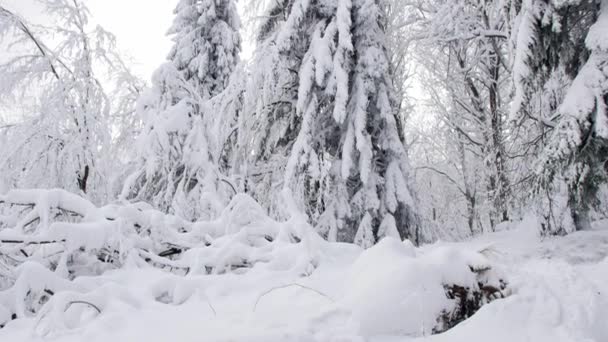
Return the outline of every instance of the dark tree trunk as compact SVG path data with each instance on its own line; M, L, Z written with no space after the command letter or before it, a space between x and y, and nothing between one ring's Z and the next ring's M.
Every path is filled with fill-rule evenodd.
M79 175L77 179L79 189L84 193L87 193L87 184L89 176L89 167L90 166L86 165L82 174L79 173Z

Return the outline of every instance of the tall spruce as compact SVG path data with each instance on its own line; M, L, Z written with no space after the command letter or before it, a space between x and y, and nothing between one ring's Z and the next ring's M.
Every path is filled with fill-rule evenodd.
M419 241L418 226L413 195L410 191L408 158L400 125L385 40L382 2L374 0L311 1L296 1L287 22L308 21L310 39L299 70L296 114L301 123L285 173L284 187L289 189L321 232L331 240L352 241L367 247L386 234ZM288 32L278 42L279 46L296 38Z
M154 74L152 87L140 100L138 111L143 117L146 127L140 139L141 158L135 171L123 189L123 197L146 201L164 211L178 214L188 219L209 218L215 216L220 210L225 198L217 165L216 148L210 139L208 122L213 120L212 116L221 115L210 110L209 100L221 93L228 85L232 74L238 65L241 42L239 31L240 24L234 0L180 0L175 10L175 19L168 33L173 37L174 44L167 61Z
M308 4L294 0L278 0L271 3L260 26L257 37L257 47L250 68L250 73L243 101L243 109L238 126L238 141L232 171L233 177L241 180L239 189L253 196L258 202L269 210L272 216L281 216L280 193L285 168L301 122L296 115L296 105L298 90L298 76L303 57L310 41L311 21L303 16L299 16L295 14L308 11Z

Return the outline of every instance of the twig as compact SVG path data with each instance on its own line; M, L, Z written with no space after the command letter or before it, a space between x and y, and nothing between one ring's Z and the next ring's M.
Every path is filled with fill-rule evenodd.
M207 304L214 314L214 316L217 316L217 313L215 309L211 303L209 299L210 298L205 298L207 299L206 302Z
M235 196L238 193L235 186L229 181L226 179L221 178L223 179L219 179L223 182L229 186L230 186L234 193Z
M184 251L181 249L176 248L172 248L170 249L162 252L157 256L162 257L167 257L179 254L180 254Z
M257 306L260 300L267 295L277 290L283 289L291 287L298 287L307 290L311 291L323 297L324 297L332 302L336 301L327 295L317 290L300 284L295 283L291 284L290 284L272 288L268 290L262 294L257 298L253 308L254 313L255 312L257 308Z
M31 241L23 240L0 240L1 245L2 244L14 244L35 245L43 245L54 244L63 243L67 241L65 240L44 240L40 241L30 240Z
M99 308L99 307L89 302L80 300L78 301L72 301L68 303L64 311L64 312L68 310L72 305L77 304L82 304L87 305L94 309L99 313L97 314L101 314L102 312Z

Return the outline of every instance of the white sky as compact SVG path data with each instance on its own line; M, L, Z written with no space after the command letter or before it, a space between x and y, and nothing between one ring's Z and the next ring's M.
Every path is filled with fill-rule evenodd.
M173 10L179 0L84 0L93 15L92 20L106 29L116 35L118 46L128 63L136 74L148 80L153 72L165 59L171 46L170 38L165 35L173 21ZM40 6L36 0L0 0L1 5L19 14L30 22L38 23L44 20L44 15L38 10ZM253 47L248 42L244 42L242 58L247 59L252 53Z
M99 24L116 36L118 48L124 59L134 73L145 80L150 81L152 73L164 62L172 44L171 40L166 34L173 20L173 11L179 0L82 0L89 8L92 15L91 24ZM42 11L41 0L0 0L0 5L18 14L32 24L50 24L48 18ZM0 121L14 115L19 109L19 105L15 108L9 104L0 105ZM246 40L251 35L243 34L244 42L241 58L247 60L253 53L254 45ZM0 61L8 55L0 44ZM260 5L267 0L258 0ZM240 6L242 12L244 6Z
M152 73L165 59L171 46L171 40L165 35L173 20L173 10L178 0L84 0L93 15L92 22L99 24L116 36L119 49L135 73L148 80ZM39 10L40 6L36 0L0 0L0 4L17 13L31 22L38 23L45 21L44 16Z
M86 0L93 15L100 25L116 35L119 48L125 55L132 58L131 65L137 74L148 79L152 73L165 59L171 46L171 40L165 35L173 20L173 10L178 0Z

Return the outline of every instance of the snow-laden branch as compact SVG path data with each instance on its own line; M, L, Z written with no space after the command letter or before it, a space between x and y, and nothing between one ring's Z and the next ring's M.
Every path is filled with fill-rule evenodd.
M0 216L0 262L8 264L9 274L0 273L0 284L7 281L10 286L0 292L0 309L20 317L38 312L44 303L58 291L70 290L77 293L86 291L70 281L85 272L90 273L119 268L127 263L145 267L152 267L180 274L202 274L243 273L254 267L308 274L317 266L315 247L325 243L300 216L296 215L287 222L272 221L254 200L245 195L237 195L216 221L189 222L157 211L144 204L119 204L97 207L88 200L62 190L13 190L0 197L0 213L8 215ZM75 303L89 303L95 311L102 312L104 307L96 301L76 296L64 301L60 306L64 311Z

